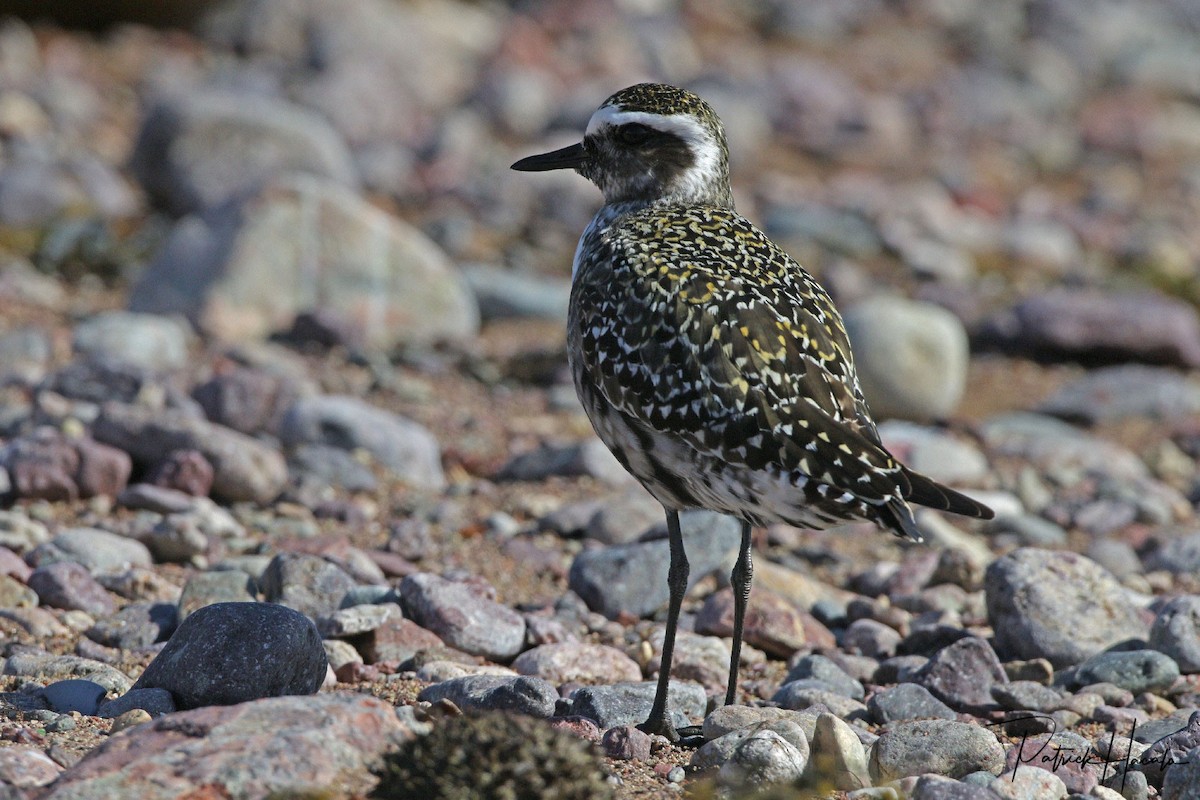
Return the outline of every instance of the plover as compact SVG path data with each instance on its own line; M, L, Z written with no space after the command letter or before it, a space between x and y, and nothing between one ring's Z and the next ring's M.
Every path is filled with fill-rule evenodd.
M811 275L733 208L725 130L711 107L695 94L669 85L645 83L626 88L609 97L590 118L582 142L515 162L513 170L573 169L600 188L605 202L581 237L574 259L568 323L568 353L577 392L597 434L621 462L665 508L670 551L668 612L655 702L642 729L678 739L667 715L667 692L676 627L690 572L678 517L681 510L699 507L731 515L742 521L740 552L731 576L734 593L734 631L726 704L734 702L745 611L751 589L751 526L780 523L819 529L853 520L870 520L904 538L921 541L910 503L980 518L993 516L988 507L903 466L883 446L859 385L842 320L831 299Z

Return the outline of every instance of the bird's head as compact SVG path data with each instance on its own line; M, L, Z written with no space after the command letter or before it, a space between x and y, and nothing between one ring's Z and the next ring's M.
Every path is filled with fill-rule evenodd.
M709 104L692 93L669 85L645 83L626 88L609 97L591 117L582 142L548 153L528 157L511 165L517 171L540 171L571 168L598 185L608 203L661 201L708 204L732 207L726 140L721 122Z

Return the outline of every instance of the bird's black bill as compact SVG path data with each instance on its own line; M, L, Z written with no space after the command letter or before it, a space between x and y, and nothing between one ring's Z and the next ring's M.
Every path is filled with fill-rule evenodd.
M518 161L511 166L512 170L533 172L575 168L583 164L587 158L586 151L581 143L571 145L551 152L527 157Z

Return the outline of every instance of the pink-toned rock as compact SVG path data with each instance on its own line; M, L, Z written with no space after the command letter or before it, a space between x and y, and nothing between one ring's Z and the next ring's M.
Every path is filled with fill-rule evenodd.
M610 758L621 760L646 761L650 759L651 745L650 736L632 725L625 725L611 728L604 733L601 743L605 753Z
M206 497L211 490L214 478L214 470L212 464L197 449L183 449L170 452L152 469L146 481L153 485L183 492L194 497Z
M364 637L365 641L361 644L360 649L366 662L372 664L383 662L402 662L410 660L418 651L445 647L444 643L436 634L407 619L396 617L387 620Z
M130 456L121 450L88 438L71 440L79 456L79 467L74 475L80 497L106 496L115 498L126 488L132 471L132 462Z
M837 647L835 637L824 625L802 609L771 591L752 591L746 614L744 641L772 655L785 658L806 645L814 649ZM726 637L732 636L734 608L732 589L727 588L710 596L697 617L696 632Z
M564 642L541 645L523 653L513 661L512 668L521 674L539 676L557 685L573 681L584 683L640 682L643 678L640 668L636 662L620 650L604 645L579 642Z
M62 771L62 767L53 761L39 748L16 746L0 748L0 786L10 786L19 789L27 789L44 786L55 780Z
M28 578L33 569L19 556L11 550L5 547L0 547L0 575L6 575L14 577L23 582L27 582Z
M553 717L549 724L553 727L566 731L594 743L599 743L601 739L601 731L595 722L589 718L580 716Z
M167 715L108 739L60 777L40 800L134 797L144 800L168 800L185 796L198 798L320 795L331 800L365 795L375 783L368 766L405 733L392 705L362 694L333 693L313 696L270 698L228 707L213 706Z

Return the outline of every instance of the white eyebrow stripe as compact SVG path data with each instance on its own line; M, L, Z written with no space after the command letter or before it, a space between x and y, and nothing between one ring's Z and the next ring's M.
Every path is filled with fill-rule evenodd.
M711 141L711 137L703 125L693 117L685 114L663 115L637 111L626 111L614 106L606 106L597 110L590 119L586 131L586 135L592 135L605 125L616 126L633 123L639 123L655 129L676 134L689 143L706 143Z

